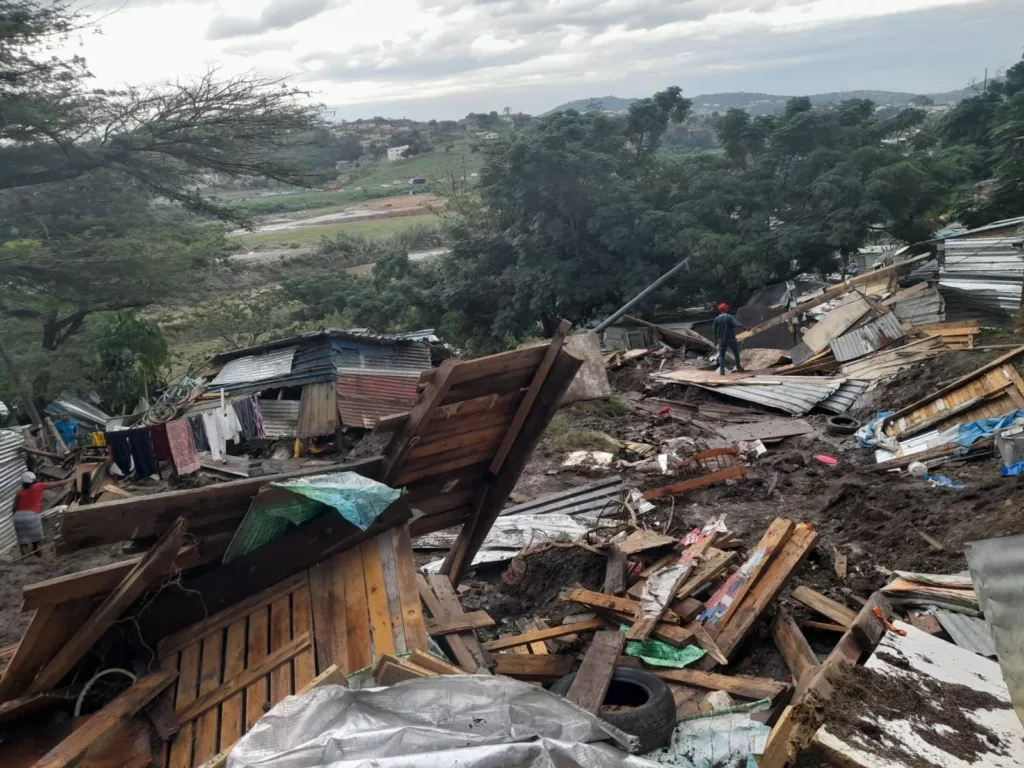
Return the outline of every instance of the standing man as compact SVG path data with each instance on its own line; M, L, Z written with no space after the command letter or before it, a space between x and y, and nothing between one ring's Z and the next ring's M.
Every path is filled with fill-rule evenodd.
M736 372L744 371L741 364L739 346L736 336L736 327L747 328L739 323L733 315L729 313L729 305L721 302L718 306L719 315L713 320L713 339L718 347L718 374L725 375L726 351L732 351L736 362Z
M78 426L76 422L65 412L55 426L65 446L70 450L74 450L77 446L77 436Z

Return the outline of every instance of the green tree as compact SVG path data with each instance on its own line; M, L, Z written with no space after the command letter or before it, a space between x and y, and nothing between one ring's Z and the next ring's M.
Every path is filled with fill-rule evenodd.
M140 320L133 312L120 312L103 318L98 331L97 351L99 359L99 387L101 395L113 412L133 407L141 395L148 397L151 391L160 387L169 358L169 348L161 330L157 325Z

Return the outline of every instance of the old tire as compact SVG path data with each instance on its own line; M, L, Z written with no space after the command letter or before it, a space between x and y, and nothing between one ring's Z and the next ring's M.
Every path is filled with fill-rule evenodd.
M676 706L669 687L662 679L642 670L624 667L616 667L604 702L605 706L625 707L609 711L603 708L599 716L611 725L639 739L638 753L644 753L668 744L676 725ZM558 679L550 688L551 692L566 696L576 676L575 672Z
M827 419L826 426L826 432L831 435L838 436L846 436L855 434L861 425L855 419L845 416L832 416Z

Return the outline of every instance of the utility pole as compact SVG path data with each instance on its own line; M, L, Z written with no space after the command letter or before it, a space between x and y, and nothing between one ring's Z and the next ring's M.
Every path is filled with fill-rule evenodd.
M593 332L600 333L625 314L636 304L648 295L665 283L688 264L690 259L687 257L644 289L632 299L611 315L592 329Z

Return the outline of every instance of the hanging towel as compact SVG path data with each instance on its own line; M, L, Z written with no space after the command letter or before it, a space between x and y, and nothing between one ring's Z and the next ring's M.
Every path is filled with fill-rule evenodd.
M222 420L217 412L208 412L201 415L204 429L209 446L209 451L213 460L218 461L223 459L226 448L226 440L224 435L221 431Z
M197 471L200 467L197 459L192 430L187 419L179 419L166 424L166 433L172 458L177 471L179 475L191 474Z
M165 424L160 424L149 427L149 430L155 457L159 461L165 461L170 460L172 456Z

